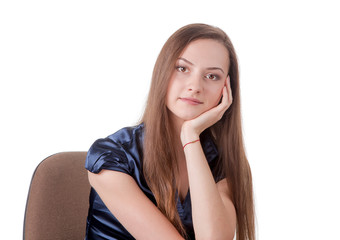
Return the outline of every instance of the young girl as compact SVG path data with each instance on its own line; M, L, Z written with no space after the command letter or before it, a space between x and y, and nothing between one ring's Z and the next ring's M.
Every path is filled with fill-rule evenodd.
M86 158L86 168L89 172L89 180L92 187L90 198L90 207L87 222L86 239L211 239L233 239L235 232L238 240L255 239L253 195L251 173L243 145L240 109L239 77L237 58L232 43L226 34L218 28L203 24L191 24L180 29L171 36L162 48L154 68L149 96L142 121L138 126L124 128L104 139L99 139L91 147Z

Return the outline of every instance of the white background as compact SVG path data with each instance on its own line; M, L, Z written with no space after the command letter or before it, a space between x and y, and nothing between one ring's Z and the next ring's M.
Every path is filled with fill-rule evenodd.
M0 4L0 122L1 178L0 231L1 239L22 239L22 227L27 193L33 171L40 161L52 154L64 151L86 151L97 138L104 137L125 126L135 124L141 116L149 87L153 65L163 44L174 31L189 23L201 22L218 26L227 32L235 46L240 61L243 126L247 153L253 174L257 214L258 236L260 240L285 239L339 239L339 163L340 158L339 149L339 91L340 21L339 8L334 1L173 1L124 1L52 0L10 1L3 0Z

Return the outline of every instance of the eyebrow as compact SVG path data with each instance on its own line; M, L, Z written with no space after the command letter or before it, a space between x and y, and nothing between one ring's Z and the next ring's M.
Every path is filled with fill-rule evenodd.
M223 69L219 67L209 67L206 69L211 70L219 70L223 72L224 73ZM178 60L182 60L191 65L195 65L193 63L188 60L184 58L180 57L179 59L178 57Z

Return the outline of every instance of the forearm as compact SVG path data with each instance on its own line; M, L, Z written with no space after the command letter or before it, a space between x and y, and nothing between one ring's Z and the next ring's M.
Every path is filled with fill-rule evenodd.
M132 177L124 173L108 170L102 170L99 174L89 173L89 180L92 186L97 192L111 213L112 213L134 238L151 240L153 239L184 240L183 238L171 223L147 197L141 190Z
M184 150L187 166L189 182L192 207L193 222L195 231L196 239L232 239L235 231L232 219L233 217L232 212L228 211L223 201L212 174L202 148L200 143L198 142L186 146Z
M236 212L234 206L228 193L228 184L225 178L216 184L200 143L196 142L185 146L184 151L187 167L192 207L193 223L195 231L196 239L233 239L236 226ZM221 119L223 115L232 103L232 96L229 75L222 90L222 100L217 106L210 109L193 119L185 121L182 125L180 135L182 145L199 138L200 134Z

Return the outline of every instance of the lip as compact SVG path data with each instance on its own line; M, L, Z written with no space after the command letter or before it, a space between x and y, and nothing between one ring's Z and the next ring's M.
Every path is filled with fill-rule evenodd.
M204 103L199 100L195 98L181 98L179 99L187 103L193 105L197 105L202 104Z

